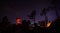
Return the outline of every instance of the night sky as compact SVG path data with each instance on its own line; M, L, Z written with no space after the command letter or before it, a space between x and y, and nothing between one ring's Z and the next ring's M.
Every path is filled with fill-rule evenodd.
M2 17L7 16L9 20L11 23L15 23L16 21L16 17L19 16L20 16L21 20L27 19L25 20L28 20L29 19L27 15L28 15L34 10L36 10L36 18L35 16L36 20L36 24L38 20L39 21L45 20L44 16L41 16L40 13L42 10L41 9L49 7L51 4L50 4L52 0L25 0L19 1L15 0L13 1L0 1L0 19L2 19ZM48 14L47 12L48 20L52 21L52 20L56 19L56 14L55 10L49 10ZM57 0L56 1L56 5L58 9L59 17L60 15L60 2ZM33 23L33 21L30 22Z

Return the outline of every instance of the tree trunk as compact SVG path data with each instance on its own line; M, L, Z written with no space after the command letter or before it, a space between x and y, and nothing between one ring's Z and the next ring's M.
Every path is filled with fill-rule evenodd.
M35 16L34 18L34 24L35 22Z
M46 26L48 19L48 18L45 13L45 26Z

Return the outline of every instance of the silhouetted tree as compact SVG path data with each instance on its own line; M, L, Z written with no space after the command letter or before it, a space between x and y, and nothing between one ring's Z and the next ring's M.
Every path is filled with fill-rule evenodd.
M44 14L45 18L46 23L48 21L48 17L46 15L49 9L44 8L40 14L42 17Z
M2 22L4 24L9 24L10 22L8 20L7 16L4 16Z
M27 25L31 24L29 19L27 22Z
M35 18L36 12L34 9L29 16L28 14L29 19L34 19L34 23L35 22Z
M26 28L27 26L27 21L25 20L22 21L23 28Z
M22 25L22 29L23 33L26 33L28 30L28 22L25 20L23 20L22 23L23 27Z
M9 24L10 22L8 20L7 16L4 16L2 22L1 21L1 26L0 27L3 27L0 29L4 32L7 32L8 26L9 28Z
M25 25L27 21L25 19L24 21L23 19L22 24Z
M51 4L52 5L47 8L49 9L53 9L51 10L55 9L55 11L58 19L58 17L59 17L56 5L56 0L52 0Z

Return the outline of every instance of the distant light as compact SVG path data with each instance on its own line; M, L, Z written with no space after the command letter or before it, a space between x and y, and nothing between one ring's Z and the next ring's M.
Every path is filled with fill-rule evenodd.
M21 20L19 16L17 19L16 17L16 23L17 25L21 23Z
M49 27L51 24L51 22L49 21L45 22L39 22L38 26L43 27Z
M51 24L52 23L48 21L46 27L49 27Z

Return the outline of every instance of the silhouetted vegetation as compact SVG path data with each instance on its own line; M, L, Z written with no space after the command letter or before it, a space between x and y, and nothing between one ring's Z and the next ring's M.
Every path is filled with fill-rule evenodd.
M8 20L7 16L4 16L2 22L4 24L9 24L10 22Z
M55 2L56 2L56 0L51 0L51 3L50 3L50 0L48 2L47 1L45 2L45 0L41 0L37 2L37 1L34 0L34 1L31 1L31 2L27 1L26 2L25 1L22 1L20 2L20 1L17 1L17 2L16 1L13 1L11 2L11 1L3 1L0 3L0 8L1 8L0 11L2 11L0 12L0 15L2 15L0 17L4 15L8 15L8 16L11 16L11 14L14 16L18 14L19 15L20 14L21 17L22 19L22 16L26 17L25 16L28 13L24 14L24 12L29 12L30 10L32 10L32 9L37 9L32 11L28 16L28 18L34 21L34 24L31 24L31 21L30 20L23 20L22 21L20 20L20 17L18 17L16 18L16 24L11 24L7 16L5 16L2 18L2 22L0 18L0 33L60 33L60 18L58 14L57 7L56 7L56 3ZM50 10L54 10L56 12L57 18L54 21L52 21L52 23L50 23L50 21L48 21L48 17L47 17L47 14ZM39 18L37 18L35 19L35 16L36 16L36 10L38 10L39 12L40 8L43 8L42 11L41 11L40 16L43 16L44 15L45 16L45 21L40 21L38 23L35 23L36 19L39 20ZM46 6L47 4L49 7ZM45 26L48 25L48 27ZM49 22L50 24L47 23ZM44 7L46 7L45 9ZM22 22L21 24L20 22ZM41 2L41 1L43 1ZM45 3L43 4L43 3ZM29 6L31 6L29 7ZM12 12L12 11L14 11ZM1 12L3 12L1 13ZM9 12L11 12L9 13ZM19 12L21 12L19 13ZM5 13L3 14L3 13ZM10 13L12 13L10 14ZM49 4L50 3L50 4ZM41 4L41 5L40 5ZM51 5L50 4L51 4ZM50 6L49 5L50 5ZM25 11L24 10L25 10ZM28 11L29 10L29 11ZM9 14L9 15L8 15ZM39 15L38 15L39 16ZM50 16L49 16L50 17ZM43 19L43 18L42 18ZM50 25L51 24L51 25Z
M35 21L36 11L34 9L29 16L28 14L29 19L34 19L34 23Z
M46 9L47 8L43 8L42 12L40 14L42 17L44 14L45 18L45 24L48 20L48 19L47 15L46 15L49 10L48 8Z
M16 24L11 24L9 25L8 21L9 22L7 16L3 17L3 21L2 21L2 24L0 23L0 33L56 33L60 31L59 27L60 28L60 18L59 19L57 19L51 23L50 27L40 27L40 26L39 27L37 23L34 23L34 27L31 25L30 20L24 20L22 21L22 24L16 25ZM8 24L6 25L6 24ZM31 26L30 25L31 25Z
M58 13L57 9L58 10L57 6L56 5L56 0L52 0L51 5L53 5L49 7L53 9L54 9L56 13L58 19L59 16Z

